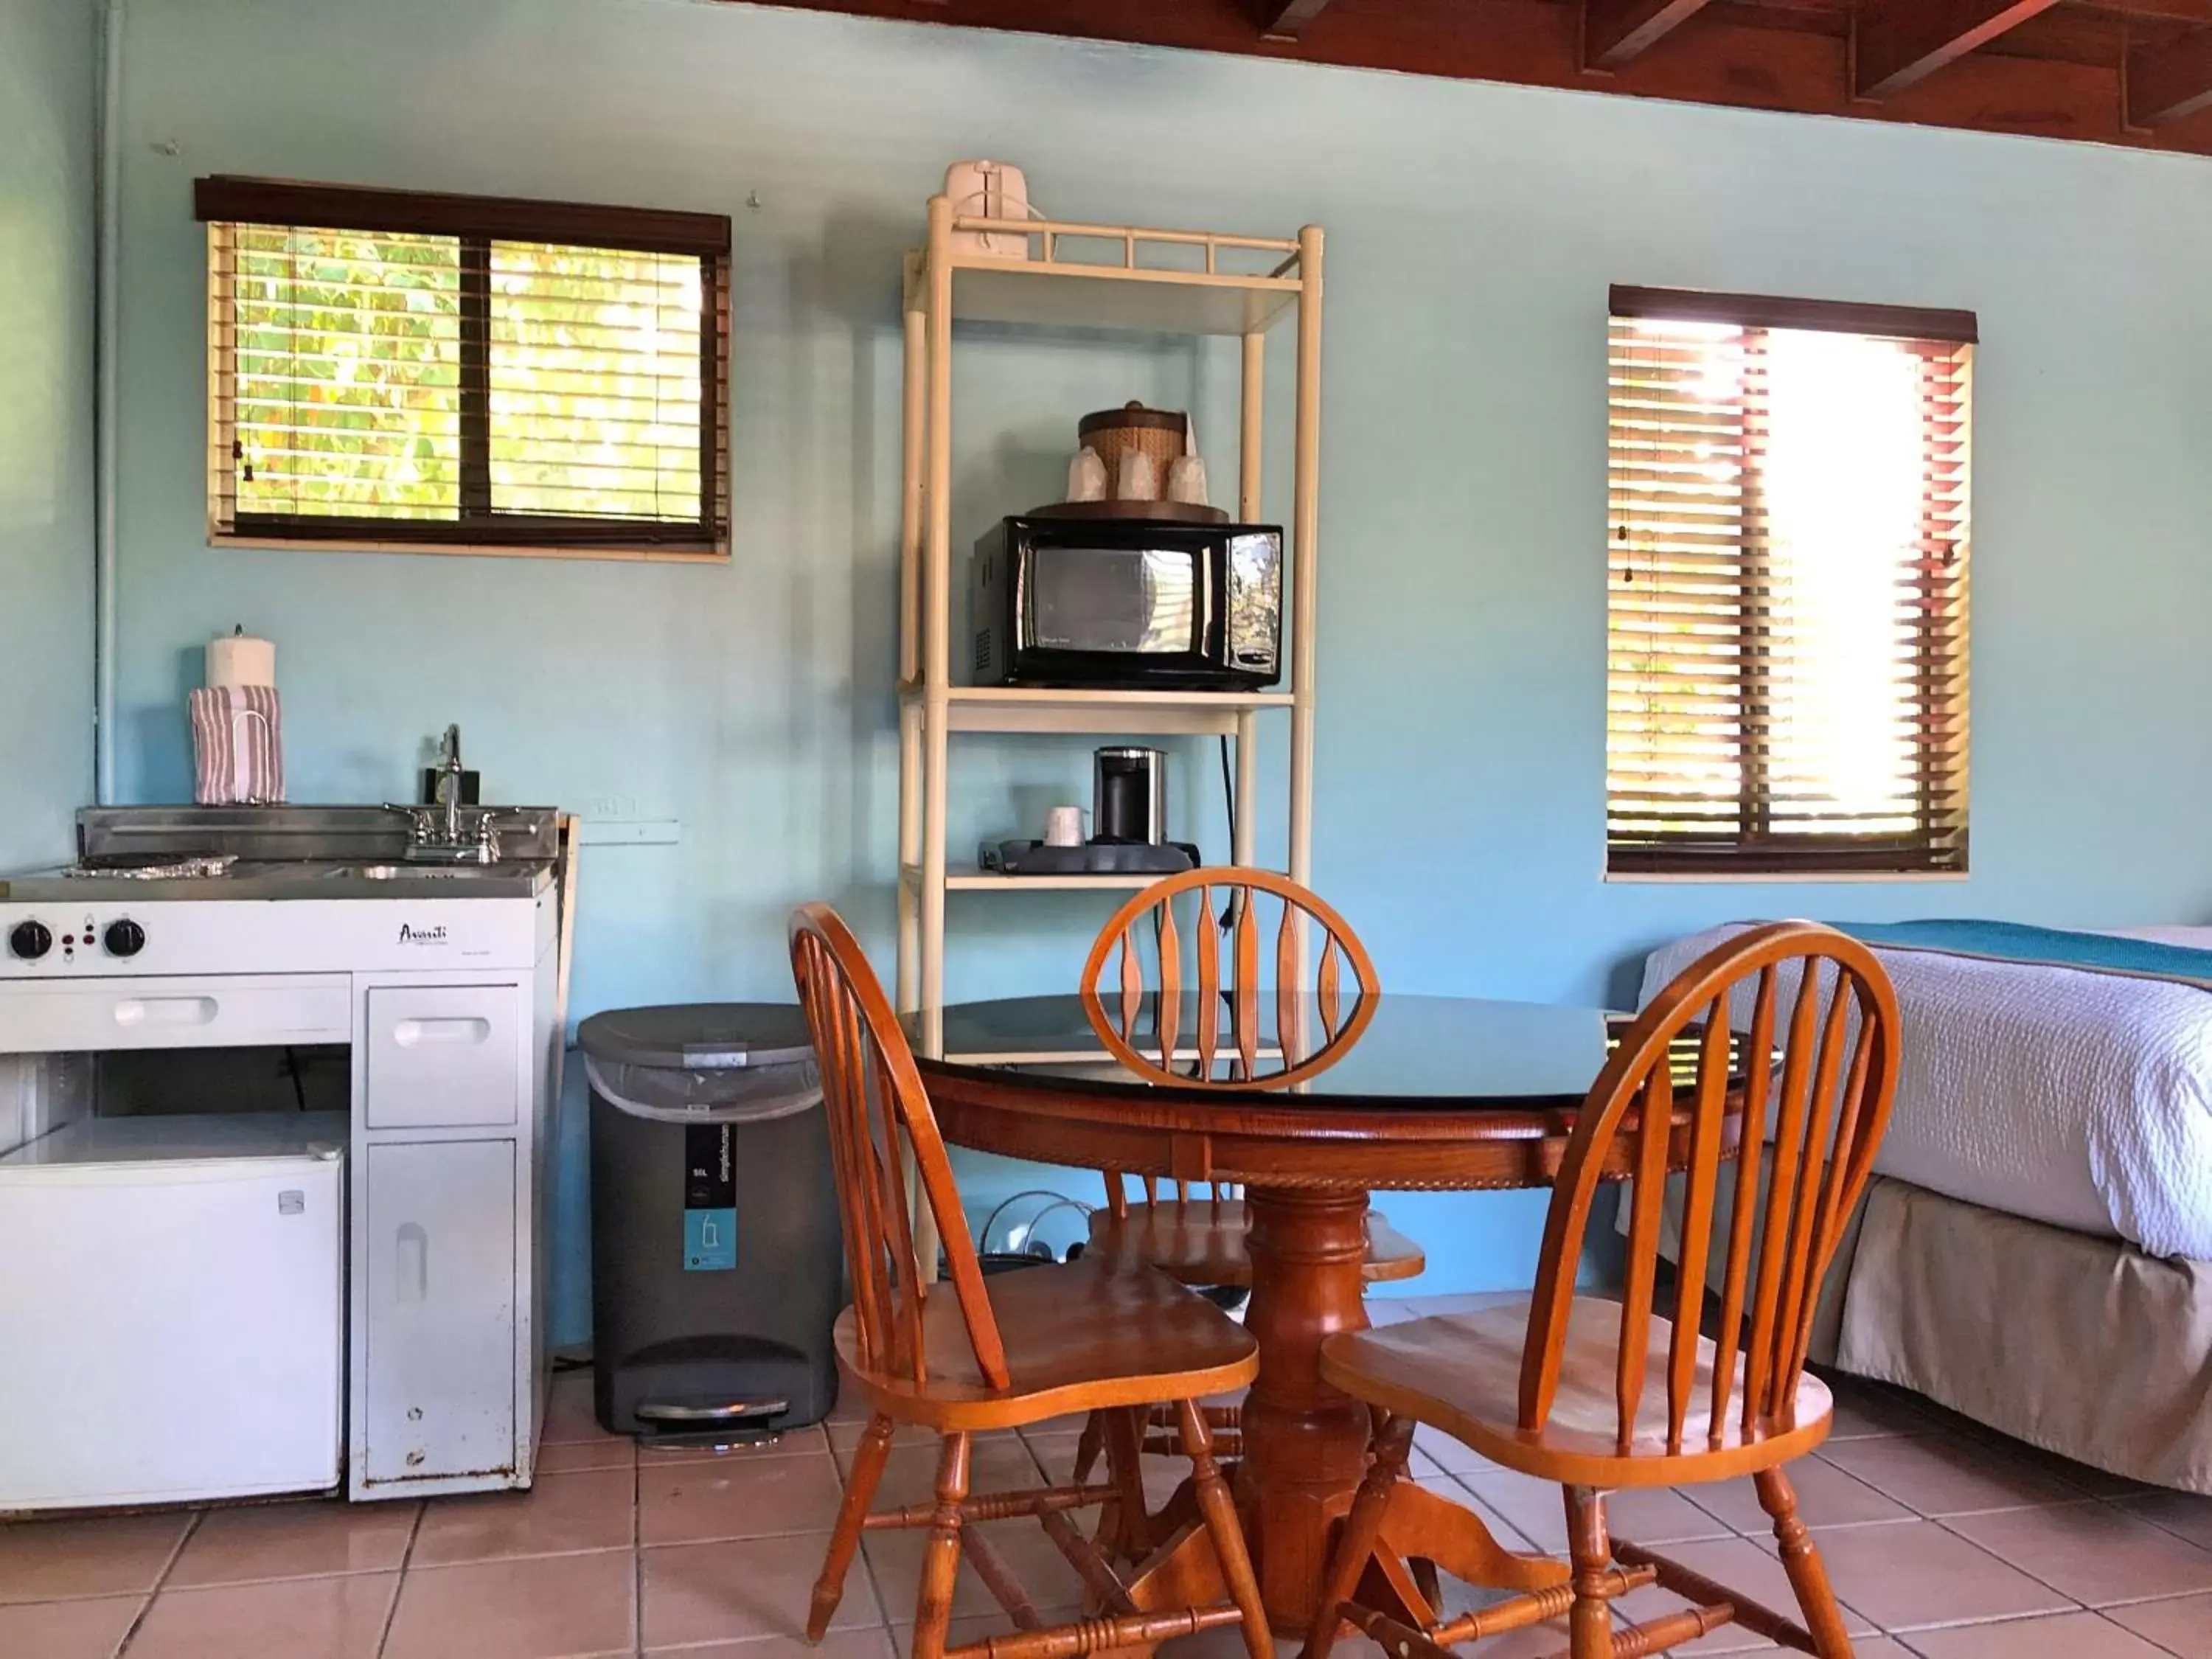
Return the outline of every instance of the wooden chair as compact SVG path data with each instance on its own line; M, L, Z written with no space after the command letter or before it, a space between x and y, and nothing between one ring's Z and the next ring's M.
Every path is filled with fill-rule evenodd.
M1443 1648L1567 1614L1573 1659L1627 1659L1662 1651L1731 1621L1784 1646L1833 1659L1851 1654L1842 1617L1783 1468L1826 1439L1832 1407L1827 1388L1803 1370L1815 1304L1826 1267L1868 1178L1892 1108L1899 1066L1897 1004L1872 952L1844 934L1796 921L1747 931L1690 965L1637 1020L1591 1088L1565 1154L1548 1218L1535 1290L1527 1304L1332 1336L1322 1348L1326 1381L1389 1414L1333 1559L1307 1655L1323 1659L1346 1618L1402 1659L1440 1659ZM1418 1629L1350 1601L1383 1530L1417 1422L1434 1425L1496 1463L1562 1485L1571 1550L1571 1582ZM1603 1495L1610 1490L1708 1483L1752 1474L1806 1626L1607 1532ZM1633 1170L1625 1297L1619 1303L1574 1294L1585 1230L1607 1158L1625 1137ZM1687 1032L1696 1044L1680 1258L1670 1318L1653 1313L1671 1127L1679 1106L1668 1045ZM1690 1608L1614 1633L1610 1602L1652 1582L1689 1600ZM1749 1032L1741 1053L1767 1060L1731 1067L1730 1014L1748 991ZM1710 1264L1723 1270L1714 1337L1699 1334ZM1772 1103L1774 1132L1767 1191L1760 1193L1760 1132ZM1724 1170L1734 1196L1729 1222L1715 1222ZM1790 979L1797 983L1787 1024L1778 1024L1778 1000ZM1778 1029L1784 1036L1778 1090L1771 1062ZM1663 1398L1646 1396L1652 1371L1663 1377Z
M821 1068L854 1302L835 1328L838 1354L872 1407L811 1607L807 1639L819 1642L835 1613L864 1528L928 1528L913 1647L914 1659L943 1659L957 1569L963 1557L1017 1624L1018 1634L951 1649L951 1659L1066 1659L1240 1623L1249 1659L1272 1659L1272 1638L1240 1526L1197 1399L1246 1385L1257 1372L1257 1345L1219 1310L1159 1273L1092 1260L982 1277L940 1135L904 1036L856 940L830 908L811 903L794 913L789 930L793 972ZM1209 1534L1231 1597L1227 1603L1140 1610L1118 1567L1149 1545L1136 1445L1151 1408L1171 1405L1198 1515ZM1089 1409L1115 1423L1109 1481L977 1495L969 1492L971 1436ZM997 1548L973 1522L1033 1516L1091 1589L1097 1616L1047 1631ZM926 1426L943 1437L933 1503L870 1514L897 1425ZM933 1285L917 1257L908 1206L910 1178L937 1221L947 1255L948 1283ZM1076 1531L1068 1513L1095 1504L1105 1510L1096 1541Z
M1091 948L1080 981L1085 1012L1097 1036L1121 1065L1149 1080L1178 1086L1249 1091L1289 1089L1343 1058L1376 1013L1380 983L1371 959L1344 918L1310 890L1272 871L1214 866L1170 876L1135 894L1104 925ZM1246 1241L1249 1221L1237 1188L1230 1183L1175 1182L1172 1199L1163 1199L1157 1177L1143 1177L1144 1201L1131 1203L1124 1171L1104 1170L1108 1207L1090 1218L1090 1249L1119 1261L1146 1263L1192 1286L1249 1288L1254 1279ZM1411 1279L1425 1269L1421 1247L1371 1213L1363 1278L1370 1283ZM1101 1424L1092 1422L1078 1448L1078 1478L1091 1468L1103 1443ZM1239 1408L1217 1406L1206 1413L1213 1428L1232 1433L1241 1430ZM1271 936L1276 989L1263 1000L1261 969L1262 938ZM1321 954L1310 995L1303 994L1310 931L1319 933ZM1280 902L1276 927L1263 927L1258 901L1262 894ZM1176 905L1194 895L1194 907L1179 925ZM1119 948L1111 990L1105 975Z

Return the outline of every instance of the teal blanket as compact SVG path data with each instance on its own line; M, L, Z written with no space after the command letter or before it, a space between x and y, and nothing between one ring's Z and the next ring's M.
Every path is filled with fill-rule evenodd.
M2051 965L2127 976L2171 981L2212 990L2212 951L2145 940L1985 920L1939 919L1881 924L1835 923L1838 930L1878 948L1914 950L1996 960Z

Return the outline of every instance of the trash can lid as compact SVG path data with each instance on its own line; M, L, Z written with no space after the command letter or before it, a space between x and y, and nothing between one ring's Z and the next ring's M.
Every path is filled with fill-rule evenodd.
M813 1058L811 1034L801 1010L795 1004L728 1003L663 1006L601 1012L583 1020L578 1029L578 1043L589 1056L605 1063L689 1071L723 1070L803 1063Z

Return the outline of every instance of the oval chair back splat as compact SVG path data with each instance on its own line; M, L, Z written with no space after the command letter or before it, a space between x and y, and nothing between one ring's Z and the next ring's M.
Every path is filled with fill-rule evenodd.
M1085 965L1080 986L1085 1012L1099 1040L1121 1065L1154 1083L1252 1091L1287 1088L1328 1068L1349 1050L1375 1015L1379 983L1372 962L1344 918L1316 895L1275 872L1235 866L1202 867L1164 878L1130 898L1103 927ZM1262 917L1263 896L1277 914Z

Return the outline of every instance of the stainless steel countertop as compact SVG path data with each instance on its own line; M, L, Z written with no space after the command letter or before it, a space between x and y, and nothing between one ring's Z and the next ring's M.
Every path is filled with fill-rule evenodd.
M552 884L558 814L551 808L493 807L505 859L490 866L406 862L409 831L404 814L378 805L170 806L84 808L76 815L80 866L124 868L226 855L234 860L222 876L146 878L45 869L0 878L0 902L51 904L279 900L283 899L392 900L534 897Z
M78 857L89 864L137 864L208 854L232 854L252 861L388 861L398 860L410 842L406 813L377 805L285 805L254 807L143 806L81 809L77 816ZM542 807L490 807L504 858L514 861L550 860L557 852L556 811Z
M241 860L218 877L144 879L117 876L64 874L58 868L0 878L0 902L46 904L289 900L294 899L389 900L532 898L552 884L552 866L538 860L459 866L403 864L395 860Z

